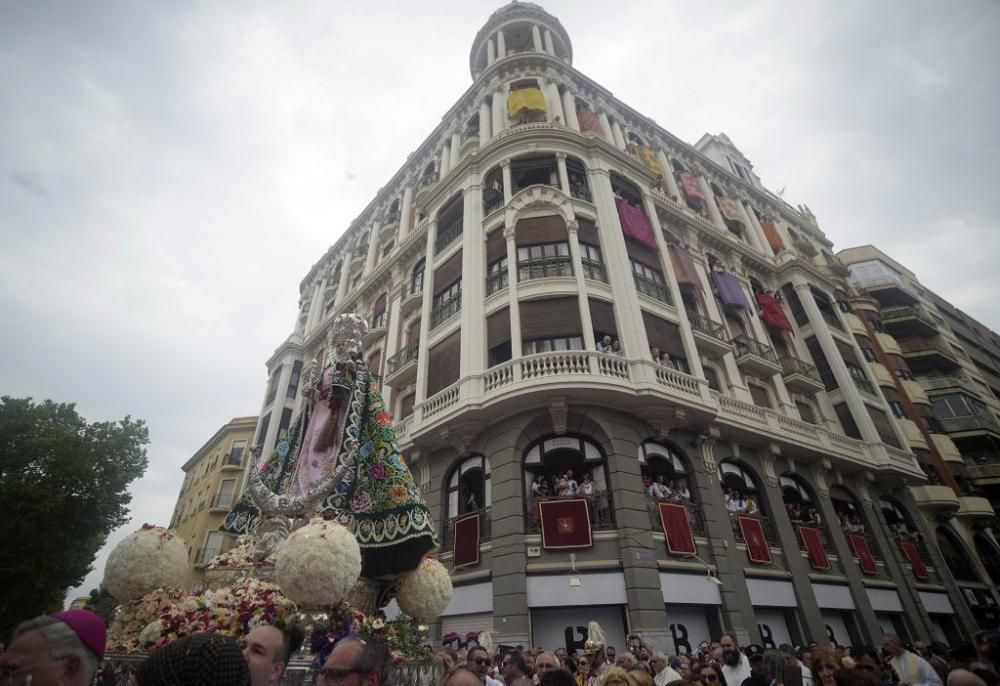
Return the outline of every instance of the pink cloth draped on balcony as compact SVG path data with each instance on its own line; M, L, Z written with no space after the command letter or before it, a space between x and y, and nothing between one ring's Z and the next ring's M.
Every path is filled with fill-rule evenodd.
M596 134L599 138L604 138L604 134L599 117L596 113L588 109L579 109L577 112L577 117L580 127L581 132Z
M765 324L776 329L794 333L793 328L788 319L780 303L772 296L766 293L762 292L756 295L756 299L761 311L761 318Z
M683 191L687 199L700 203L704 203L705 197L695 176L688 172L680 172L679 177Z
M726 308L738 309L742 309L749 312L752 308L738 279L732 274L722 271L712 271L711 276L719 297Z
M637 241L654 250L657 246L649 218L641 209L634 207L622 199L616 199L616 203L623 233L626 237Z
M700 290L702 286L692 258L687 249L682 246L671 242L668 246L668 250L677 280L679 285L695 288Z
M719 195L716 199L721 213L725 219L736 222L743 224L743 220L739 213L739 211L736 203L733 199Z

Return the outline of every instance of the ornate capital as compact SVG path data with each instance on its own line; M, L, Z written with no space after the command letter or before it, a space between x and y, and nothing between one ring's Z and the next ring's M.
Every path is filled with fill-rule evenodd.
M557 159L566 160L568 155L564 152L557 152L556 151L555 156Z
M504 239L508 241L512 241L515 237L515 228L511 226L505 226L503 230L503 235Z
M578 221L574 219L575 220L570 220L566 223L566 227L568 232L573 233L577 232L579 227Z
M557 397L550 399L548 409L554 432L558 435L566 434L568 429L568 404L565 397Z
M511 165L511 160L508 158L506 158L502 160L501 159L500 166L505 169L509 169Z

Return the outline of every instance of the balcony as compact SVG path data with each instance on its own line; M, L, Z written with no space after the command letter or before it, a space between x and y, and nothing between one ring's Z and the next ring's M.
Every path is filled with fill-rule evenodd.
M908 379L902 379L901 384L910 400L915 403L930 405L930 401L924 389L917 381Z
M959 499L959 509L956 516L972 519L979 519L983 518L988 519L993 518L996 514L988 499L984 497L963 495Z
M885 328L894 336L898 338L925 337L933 337L938 335L940 326L921 305L911 305L909 306L897 306L883 308L880 312L882 322Z
M443 534L441 538L442 541L440 553L450 552L454 550L454 534L455 522L459 519L475 514L479 514L479 536L480 544L491 541L491 507L486 507L477 511L467 512L449 519L445 523Z
M920 297L897 277L889 275L883 275L868 277L859 277L852 274L850 278L851 283L860 288L868 291L872 296L876 298L883 307L906 306L917 304Z
M744 336L740 336L730 339L735 352L737 365L746 372L765 378L780 373L782 369L773 351L769 346Z
M787 356L779 360L785 385L791 391L807 395L811 395L824 390L824 385L815 366L793 357Z
M431 330L436 328L460 312L462 299L461 293L459 293L441 302L431 310Z
M633 272L633 275L637 291L642 294L652 298L667 305L672 305L672 302L669 290L666 285Z
M225 471L241 471L243 467L242 458L241 454L231 453L225 457L220 467L220 470Z
M854 373L852 370L851 377L856 388L863 393L869 396L878 398L878 396L874 386L866 377L859 373ZM849 366L849 370L858 369Z
M607 531L616 529L610 494L606 493L597 493L588 498L589 506L591 527L593 531ZM536 504L542 501L561 500L557 497L548 497L546 498L536 498L526 502L529 509L525 514L525 534L541 534L541 523Z
M760 521L768 544L772 547L781 547L780 540L772 523L767 517L733 513L729 513L730 520L732 529L736 539L737 543L745 544L741 528L739 525L738 516L749 517Z
M502 269L491 273L486 277L486 295L489 296L504 290L508 289L508 282L509 278L507 268Z
M914 421L904 417L895 419L905 437L909 446L914 449L927 450L927 444L919 427Z
M944 461L949 462L964 463L963 457L952 439L947 435L939 433L931 433L930 435L933 443Z
M697 537L707 537L707 531L704 519L701 514L699 508L693 503L678 503L685 505L688 512L688 518L693 535ZM663 529L659 509L659 501L647 494L646 499L650 522L650 527L653 532L662 532ZM665 500L662 502L677 502L675 501Z
M546 278L573 277L572 261L569 256L556 256L519 261L517 266L518 270L518 281L522 282Z
M439 254L458 239L462 235L464 218L460 217L442 230L438 230L435 241L435 254Z
M972 480L981 486L983 483L992 484L1000 483L1000 462L989 464L980 464L966 467L966 474L968 479Z
M202 567L210 562L222 552L221 547L211 547L209 548L203 548L198 550L194 563L195 567Z
M405 283L401 296L400 309L401 314L405 316L422 305L423 285L423 278L419 278L416 282L412 281Z
M898 339L899 346L913 374L929 374L935 371L947 373L953 372L960 367L957 359L946 343L924 338Z
M924 510L933 513L948 513L958 510L960 503L953 489L949 486L929 484L920 486L912 486L910 490L917 505Z
M687 316L691 326L696 345L701 353L710 359L718 359L732 351L733 347L724 326L688 309Z
M504 205L504 199L503 195L496 195L488 198L484 198L483 203L483 209L484 217L489 215L501 209Z
M408 344L387 360L385 380L386 385L398 390L407 387L416 377L419 342L415 341Z
M363 346L368 347L385 335L386 330L387 314L383 311L373 315L370 320L368 332L363 336Z
M920 385L927 393L946 392L964 391L974 395L979 395L979 391L976 386L969 377L962 375L948 375L944 376L926 376L916 379Z
M961 434L990 433L1000 437L1000 424L994 416L985 413L957 417L943 418L939 418L940 423L945 432L949 434Z
M584 184L576 183L571 183L570 187L571 195L573 198L593 203L591 191Z
M582 269L585 278L605 283L609 283L604 265L600 262L587 258L582 258Z
M416 185L418 192L424 189L427 189L432 187L440 180L438 172L430 172L432 173L425 174L419 179Z

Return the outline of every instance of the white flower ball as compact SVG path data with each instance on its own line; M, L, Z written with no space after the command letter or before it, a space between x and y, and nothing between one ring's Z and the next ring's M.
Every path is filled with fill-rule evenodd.
M445 610L453 595L453 587L447 569L437 560L427 558L413 571L404 576L400 584L396 600L401 610L421 623L431 623Z
M106 564L103 584L120 603L138 599L157 588L181 586L187 570L188 554L184 541L164 527L143 527L120 542L110 554Z
M290 535L277 551L275 562L276 579L282 591L292 602L304 607L320 607L336 604L348 595L360 576L362 563L359 544L351 532L338 523L317 518Z

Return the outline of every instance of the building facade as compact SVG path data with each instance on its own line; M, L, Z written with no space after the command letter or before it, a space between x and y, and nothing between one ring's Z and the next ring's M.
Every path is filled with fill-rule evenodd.
M598 619L619 648L630 630L663 649L683 652L727 628L754 642L877 642L883 630L909 637L957 640L974 629L976 621L918 501L935 459L917 451L856 336L850 275L806 206L793 207L763 187L750 162L723 133L686 144L573 68L571 39L559 21L534 4L513 2L494 13L474 39L469 62L474 83L300 284L300 308L293 332L267 363L270 379L253 444L268 455L302 404L301 389L315 373L332 317L352 310L370 320L364 355L395 417L397 438L440 526L441 560L454 568L455 597L435 630L441 633L494 629L503 643L582 646L587 620Z
M224 425L182 466L185 476L169 526L188 544L189 566L184 583L187 589L200 589L204 581L204 567L214 557L232 546L235 537L218 531L224 518L235 503L242 486L242 478L248 462L249 449L258 423L258 417L236 417Z

